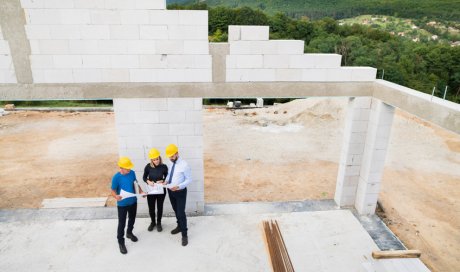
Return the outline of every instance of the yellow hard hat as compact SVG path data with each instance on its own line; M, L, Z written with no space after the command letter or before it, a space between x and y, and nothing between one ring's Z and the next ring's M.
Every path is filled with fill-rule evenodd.
M165 152L167 158L168 156L168 158L172 156L178 152L178 148L175 144L171 144L167 146Z
M125 169L132 169L134 166L130 159L127 157L120 157L120 158L118 162L118 166Z
M150 149L148 156L150 159L154 159L159 157L160 156L160 152L155 148L151 148L153 149Z

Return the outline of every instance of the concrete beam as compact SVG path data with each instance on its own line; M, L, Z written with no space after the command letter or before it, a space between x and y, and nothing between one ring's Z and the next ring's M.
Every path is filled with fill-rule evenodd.
M407 112L415 115L420 118L433 123L439 126L454 132L460 135L460 104L455 103L435 97L394 83L383 80L376 80L374 84L374 89L373 96L392 106L396 107Z
M10 48L12 58L15 69L15 73L17 78L17 82L22 83L32 83L33 81L29 57L31 53L30 44L25 31L26 21L24 11L19 0L0 0L0 23L4 37L4 39L8 41Z
M244 98L267 97L279 98L290 97L294 98L314 96L332 97L363 96L372 96L373 85L372 82L364 82L360 83L354 82L346 83L324 82L264 82L262 83L93 83L71 84L0 84L0 100L74 100L97 99L130 98L172 98L176 97L229 98L233 97L238 98Z

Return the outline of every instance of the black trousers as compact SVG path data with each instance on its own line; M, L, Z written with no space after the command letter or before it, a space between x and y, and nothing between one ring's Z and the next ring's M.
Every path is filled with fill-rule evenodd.
M136 203L129 206L118 206L118 224L117 235L118 243L124 243L124 231L126 223L126 218L128 214L128 222L127 233L132 233L134 226L137 210L137 203Z
M179 191L172 191L168 189L168 193L171 204L176 216L177 223L181 231L182 235L182 237L187 237L187 221L185 211L186 204L187 188L184 189Z
M163 213L163 204L165 199L166 191L164 188L164 194L152 195L147 195L147 199L151 221L153 223L161 224L161 221ZM157 220L155 220L155 207L157 203L157 206L158 212L157 216Z

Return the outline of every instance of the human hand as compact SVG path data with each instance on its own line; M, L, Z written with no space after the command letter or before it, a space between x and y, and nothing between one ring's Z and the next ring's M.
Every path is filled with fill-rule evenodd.
M180 189L179 186L175 186L171 188L172 191L176 191Z
M118 201L122 200L122 199L121 195L115 195L114 198Z
M148 185L153 186L154 184L155 183L149 180L147 180Z

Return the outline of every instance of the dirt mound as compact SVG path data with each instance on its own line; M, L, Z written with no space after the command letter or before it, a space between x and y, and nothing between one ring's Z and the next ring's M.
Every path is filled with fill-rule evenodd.
M277 105L267 108L241 110L235 111L235 115L242 118L243 123L254 124L265 127L270 125L285 126L291 124L296 124L304 126L312 126L324 124L324 121L336 121L344 118L346 113L347 99L313 98L307 98L305 99L299 99L286 103Z

